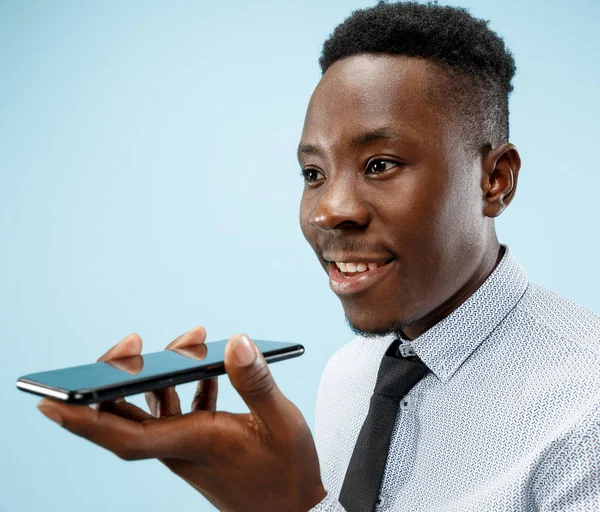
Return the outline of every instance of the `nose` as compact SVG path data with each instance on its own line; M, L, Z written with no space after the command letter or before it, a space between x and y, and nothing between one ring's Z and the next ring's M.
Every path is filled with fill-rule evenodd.
M317 200L315 207L310 217L310 224L316 227L326 230L363 227L367 225L369 221L369 210L367 205L361 195L361 190L358 183L354 180L345 179L341 180L330 179L325 185Z

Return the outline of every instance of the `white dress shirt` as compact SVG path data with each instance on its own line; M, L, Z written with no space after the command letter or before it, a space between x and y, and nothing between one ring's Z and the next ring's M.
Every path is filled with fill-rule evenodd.
M471 297L443 320L411 342L413 349L431 371L402 399L393 432L376 511L429 512L477 511L512 512L523 511L600 512L600 316L528 280L526 272L506 246L505 255L489 277ZM381 359L394 336L371 338L357 337L337 351L326 365L318 392L315 422L315 438L323 480L328 495L312 512L344 511L337 500L358 434L365 419Z

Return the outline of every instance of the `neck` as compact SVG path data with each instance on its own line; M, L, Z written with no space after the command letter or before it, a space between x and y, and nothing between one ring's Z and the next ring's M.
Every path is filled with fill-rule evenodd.
M475 273L471 277L456 293L430 313L418 320L402 326L402 334L408 339L413 340L428 330L451 313L467 300L483 283L490 275L500 261L504 253L504 250L497 241L486 253Z

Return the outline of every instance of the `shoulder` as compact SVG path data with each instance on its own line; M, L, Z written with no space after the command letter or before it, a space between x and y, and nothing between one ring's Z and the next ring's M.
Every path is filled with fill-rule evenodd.
M581 355L585 354L600 363L600 317L592 311L540 285L530 282L527 290L517 308L526 313L531 322L547 331L548 335L563 343Z
M503 331L504 347L514 360L511 364L517 381L528 388L527 410L545 411L551 417L556 431L570 428L584 409L598 405L600 394L600 317L588 309L540 285L529 283L527 290L504 324Z

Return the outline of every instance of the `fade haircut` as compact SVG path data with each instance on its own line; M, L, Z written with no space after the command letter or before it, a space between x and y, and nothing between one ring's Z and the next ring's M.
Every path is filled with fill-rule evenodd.
M449 115L457 115L459 126L469 143L478 149L495 147L509 140L509 115L508 98L513 89L511 82L516 70L514 58L500 37L488 27L489 21L475 18L464 8L442 6L431 2L423 4L412 1L407 2L389 3L382 0L373 7L353 11L351 15L337 27L323 45L319 63L323 74L338 60L361 53L395 54L423 58L438 65L442 79L434 91L450 104Z

